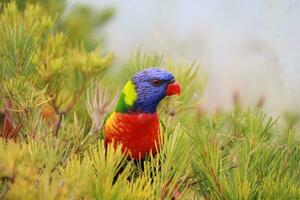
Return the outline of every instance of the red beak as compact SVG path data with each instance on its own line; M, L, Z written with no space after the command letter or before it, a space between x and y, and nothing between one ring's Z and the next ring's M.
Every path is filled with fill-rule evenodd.
M174 82L176 83L172 83L168 84L166 89L165 94L167 96L171 96L175 94L176 94L180 95L181 89L181 87L178 83Z

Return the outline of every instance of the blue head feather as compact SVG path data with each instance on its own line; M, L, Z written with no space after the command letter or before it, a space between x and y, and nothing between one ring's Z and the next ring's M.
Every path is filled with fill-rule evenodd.
M132 81L135 85L137 94L137 99L131 109L131 111L135 112L150 113L155 113L157 107L159 103L165 96L165 92L166 88L169 83L174 81L174 76L169 72L165 70L158 68L148 68L139 72L133 76Z

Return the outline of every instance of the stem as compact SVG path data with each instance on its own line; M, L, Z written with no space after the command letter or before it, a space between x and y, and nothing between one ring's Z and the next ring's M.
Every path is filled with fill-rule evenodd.
M55 129L54 136L57 136L59 129L60 129L63 116L67 113L63 112L59 112L58 110L57 116L58 114L59 118L56 124Z
M54 106L55 111L59 118L56 124L55 131L54 135L57 136L59 129L60 129L63 116L70 112L77 102L81 96L81 95L84 91L86 83L84 82L81 87L79 91L78 89L78 92L76 92L73 98L67 107L64 111L60 111L58 107L59 106ZM54 99L56 103L57 98L54 98Z

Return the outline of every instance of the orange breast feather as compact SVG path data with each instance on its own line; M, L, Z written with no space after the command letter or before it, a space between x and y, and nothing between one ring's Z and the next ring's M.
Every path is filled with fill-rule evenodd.
M114 145L122 144L122 149L124 153L128 153L131 158L136 159L142 159L151 152L155 155L159 146L159 138L160 140L159 131L159 122L157 113L152 114L144 113L137 114L127 113L119 113L113 112L107 120L104 126L104 130L105 144L112 143L114 140Z

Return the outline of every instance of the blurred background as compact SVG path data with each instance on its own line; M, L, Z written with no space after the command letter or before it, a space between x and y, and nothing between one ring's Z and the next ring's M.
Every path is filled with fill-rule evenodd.
M214 1L196 0L181 1L177 0L167 1L134 1L130 0L122 1L113 0L109 1L87 0L67 0L68 10L79 4L85 4L95 8L112 7L115 11L114 17L103 29L106 38L105 47L115 53L116 63L122 63L131 55L135 48L139 47L146 51L156 51L174 59L191 60L197 59L204 69L208 76L208 83L205 94L205 106L210 110L230 108L232 101L232 96L239 95L243 106L253 106L260 100L265 101L265 110L274 114L287 110L299 111L300 107L300 75L300 2L296 0L258 0L250 1L242 0Z
M115 69L122 67L137 47L148 53L157 52L178 61L192 61L197 59L208 79L203 105L204 109L211 111L229 109L233 103L233 99L238 100L244 107L253 106L260 103L264 105L265 111L276 115L285 111L300 112L300 106L300 65L300 2L296 0L229 0L225 1L215 0L210 1L200 0L133 1L129 0L124 1L116 0L104 1L89 0L16 0L19 8L23 10L27 3L40 3L47 13L58 19L55 25L56 29L65 33L70 43L76 45L81 41L88 52L100 46L101 51L113 52ZM10 0L0 0L1 4Z

